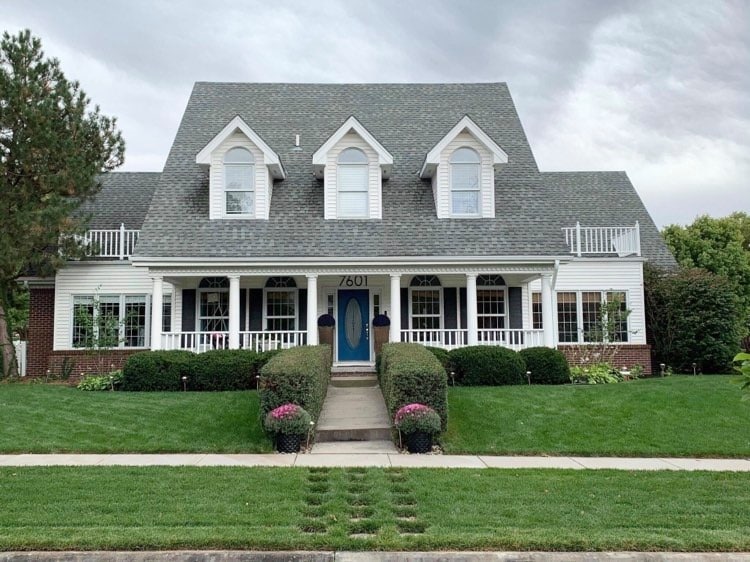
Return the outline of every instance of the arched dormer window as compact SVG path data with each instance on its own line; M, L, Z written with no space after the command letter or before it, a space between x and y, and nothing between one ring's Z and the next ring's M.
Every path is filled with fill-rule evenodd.
M364 152L357 148L346 148L338 156L337 198L338 218L368 218L368 200L369 170L368 159Z
M450 157L451 212L453 216L480 216L480 172L481 160L479 155L473 148L462 147L455 150Z
M254 177L254 159L252 153L245 148L235 147L227 151L224 157L224 182L225 204L225 214L234 216L239 215L254 215L255 186Z

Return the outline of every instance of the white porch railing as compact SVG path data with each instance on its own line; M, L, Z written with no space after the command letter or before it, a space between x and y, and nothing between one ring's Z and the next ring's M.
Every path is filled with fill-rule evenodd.
M240 347L244 349L251 349L255 351L265 351L279 349L286 349L294 347L306 345L307 339L307 331L246 331L240 333Z
M82 238L82 242L90 249L89 255L93 257L116 258L122 260L126 259L132 255L139 237L140 230L127 230L122 223L119 229L99 230L89 230Z
M575 227L567 227L562 229L565 235L565 239L571 253L580 256L587 254L616 254L621 257L631 255L641 256L639 223L637 221L634 226L612 227L584 227L577 223Z
M426 346L440 347L448 350L456 348L467 346L467 330L463 329L447 329L417 330L413 329L411 330L401 330L401 341L419 343Z
M511 348L509 349L517 350L544 345L544 334L543 330L518 329L495 329L491 330L478 330L478 345L496 345Z
M170 332L162 334L162 350L187 350L197 353L208 351L214 349L229 349L229 332ZM246 331L240 333L240 348L258 351L265 351L279 349L285 349L298 346L305 345L307 340L305 331Z

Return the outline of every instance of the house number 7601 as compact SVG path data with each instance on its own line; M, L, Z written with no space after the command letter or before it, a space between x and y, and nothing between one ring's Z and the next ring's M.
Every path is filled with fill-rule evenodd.
M348 276L341 276L339 287L357 287L368 286L368 280L367 276L360 275Z

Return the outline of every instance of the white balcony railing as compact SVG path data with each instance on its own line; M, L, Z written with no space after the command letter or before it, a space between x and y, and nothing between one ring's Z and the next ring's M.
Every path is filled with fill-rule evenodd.
M89 230L82 238L82 243L89 249L88 255L92 257L113 258L123 260L129 258L133 253L141 231L125 229L124 224L122 224L119 229L100 230Z
M162 334L162 350L187 350L197 353L208 351L214 349L229 349L229 332L170 332ZM258 331L248 332L240 332L240 348L258 351L265 351L279 349L285 349L306 344L306 331Z
M637 221L634 226L612 227L584 227L577 223L575 227L569 227L563 228L566 243L569 247L571 253L580 256L589 254L616 254L621 257L632 255L641 256L639 223Z
M494 329L490 330L478 330L478 344L483 345L494 345L506 347L514 350L518 350L533 347L543 346L544 342L544 334L543 330L518 329Z
M401 330L401 341L419 343L426 346L440 347L448 350L466 346L467 344L467 330L463 329L438 329L424 330L412 329L410 330Z

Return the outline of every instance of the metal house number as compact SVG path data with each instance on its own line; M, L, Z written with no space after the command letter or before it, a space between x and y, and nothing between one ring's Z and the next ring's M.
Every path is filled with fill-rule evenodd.
M352 276L348 275L346 276L342 276L338 287L368 287L368 276L364 275L356 275Z

